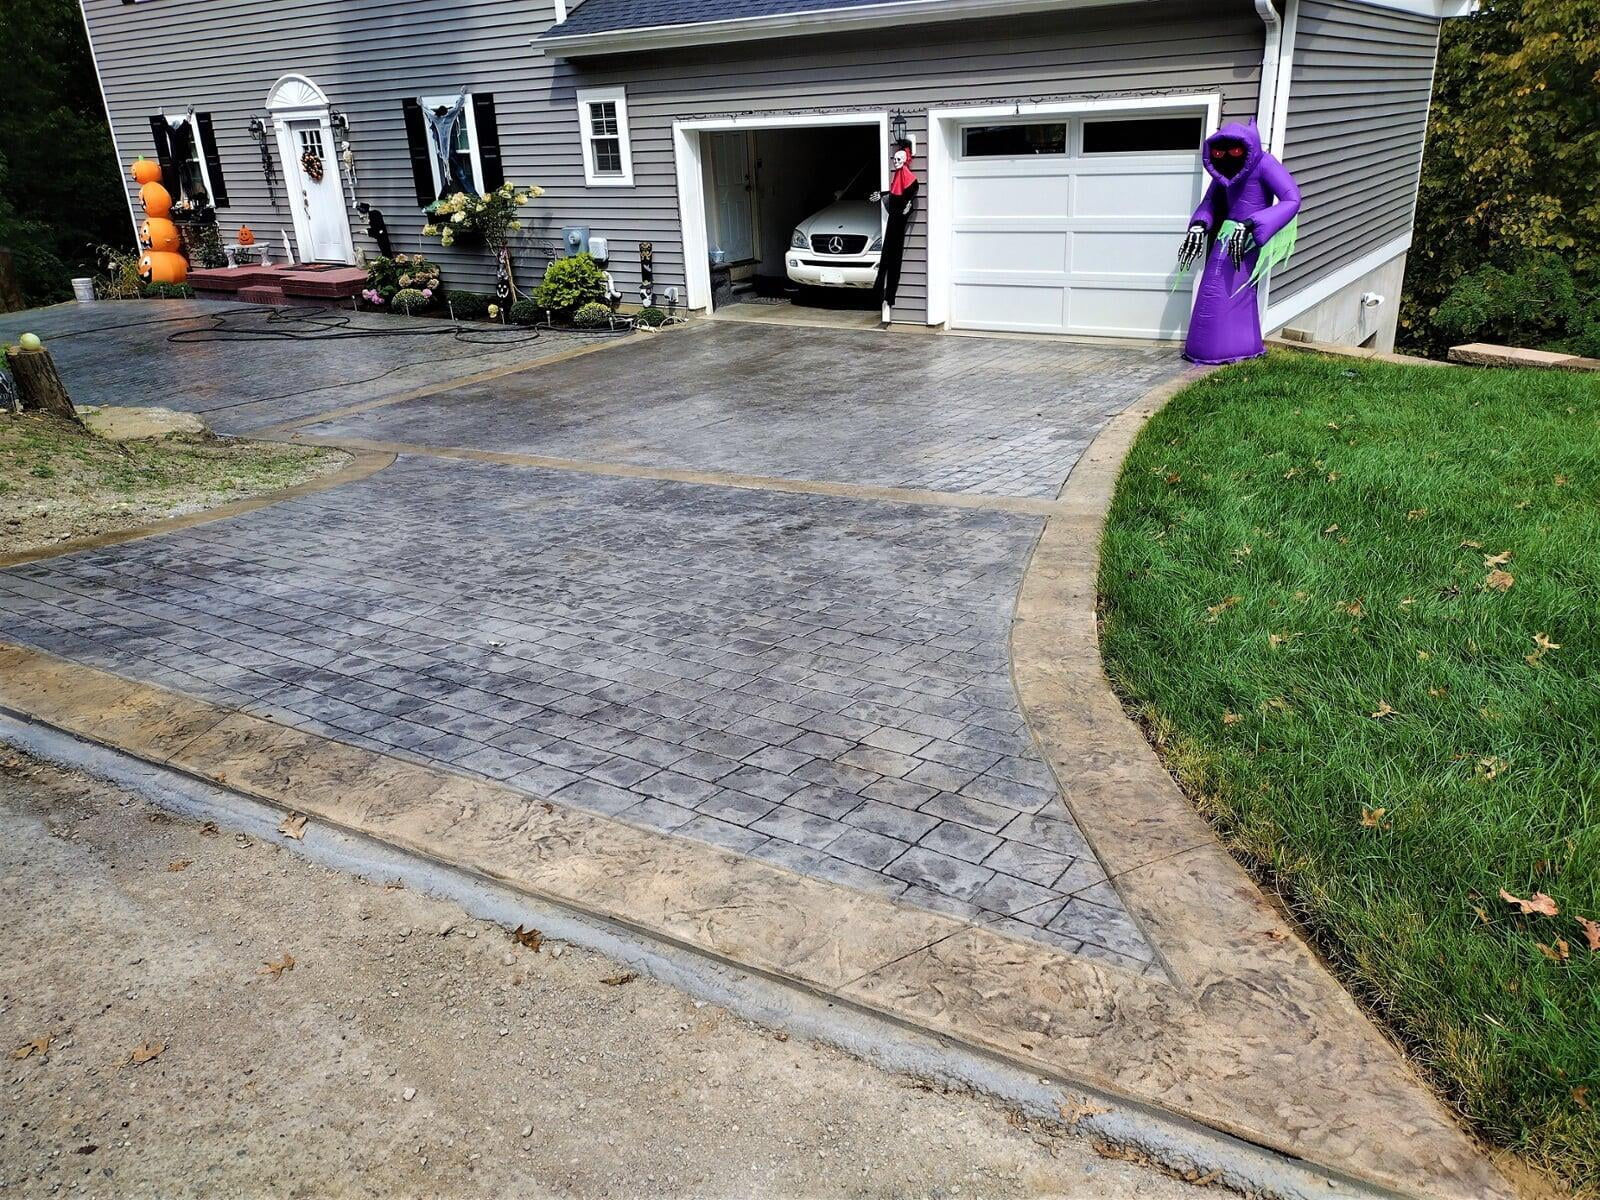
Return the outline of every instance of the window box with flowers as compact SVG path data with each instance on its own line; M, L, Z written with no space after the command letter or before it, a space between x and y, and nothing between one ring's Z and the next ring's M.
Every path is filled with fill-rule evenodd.
M542 195L542 189L536 186L518 186L508 181L491 192L474 195L466 192L456 192L431 203L425 211L429 219L422 229L423 236L438 237L443 247L469 241L482 241L497 259L504 250L512 234L523 227L516 211L532 199Z

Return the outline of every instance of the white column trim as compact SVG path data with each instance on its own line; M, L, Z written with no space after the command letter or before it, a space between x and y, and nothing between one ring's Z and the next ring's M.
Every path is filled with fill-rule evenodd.
M129 213L134 245L139 246L139 227L141 223L125 178L121 174L121 170L131 169L122 154L117 136L115 121L112 116L95 45L93 33L89 23L84 0L79 0L79 9L95 73L97 85L107 119L108 129L117 161L118 175Z

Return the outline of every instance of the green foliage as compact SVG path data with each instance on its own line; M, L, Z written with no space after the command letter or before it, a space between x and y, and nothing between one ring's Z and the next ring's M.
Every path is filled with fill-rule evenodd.
M605 298L606 288L604 273L588 253L581 253L574 256L553 260L548 266L543 280L534 291L533 298L540 304L557 312L570 313L586 304L602 302Z
M70 298L70 277L93 274L100 243L131 244L132 227L77 0L29 0L6 6L3 22L6 69L0 77L0 245L12 250L20 288L30 305Z
M536 324L543 318L546 311L543 306L528 298L523 298L514 302L510 308L508 316L511 323L526 326Z
M574 326L581 328L598 328L608 326L610 322L611 312L607 305L597 302L589 302L578 308L571 318Z
M652 328L661 326L667 319L667 314L659 307L650 306L641 309L634 317L636 324Z
M193 298L195 294L193 287L186 283L179 284L165 283L146 283L141 286L140 294L143 298L152 299L186 299Z
M1557 253L1568 266L1579 290L1593 294L1600 285L1600 191L1595 185L1600 155L1600 0L1486 0L1474 16L1444 22L1414 242L1407 263L1406 293L1401 312L1401 337L1407 347L1440 356L1453 339L1476 340L1472 332L1449 335L1434 319L1462 277L1488 264L1518 274L1520 259L1531 253ZM1555 336L1564 342L1583 333L1569 328Z
M1150 723L1167 763L1239 854L1270 878L1346 982L1384 1016L1462 1111L1495 1140L1563 1173L1586 1196L1600 1176L1600 953L1587 949L1577 917L1600 920L1600 666L1600 624L1591 619L1600 576L1600 385L1578 372L1412 368L1278 352L1211 376L1178 396L1144 429L1122 471L1100 551L1102 643L1111 680ZM1498 898L1501 887L1522 898L1543 890L1559 903L1558 917L1525 916ZM1563 939L1571 957L1545 957Z
M367 264L367 285L362 294L369 303L383 304L392 300L399 290L409 288L420 291L431 301L440 286L440 269L422 254L400 254L391 258L382 256L370 259Z
M224 268L227 263L218 226L214 219L207 221L198 221L181 224L179 228L183 238L183 247L191 267L206 269Z
M487 318L489 306L496 302L496 297L492 294L452 289L448 293L448 302L451 310L456 318L466 320L482 320Z
M1433 319L1434 326L1452 341L1482 340L1502 344L1540 347L1600 358L1600 290L1581 288L1562 256L1549 252L1533 254L1508 271L1491 263L1461 277L1438 307Z
M96 298L104 300L133 299L142 296L144 285L139 276L139 262L142 254L137 250L125 250L109 245L103 245L98 248L97 257L102 270L94 276L94 287Z
M403 288L395 293L392 299L392 310L407 315L420 311L427 307L431 301L421 290L410 288Z

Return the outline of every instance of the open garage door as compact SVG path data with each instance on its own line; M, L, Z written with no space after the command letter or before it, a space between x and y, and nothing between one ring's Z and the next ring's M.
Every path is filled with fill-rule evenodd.
M1121 114L993 119L960 122L950 129L949 324L957 328L1153 338L1180 337L1189 316L1190 288L1173 289L1176 251L1188 218L1198 202L1203 178L1198 155L1205 132L1206 112L1200 108L1149 115Z

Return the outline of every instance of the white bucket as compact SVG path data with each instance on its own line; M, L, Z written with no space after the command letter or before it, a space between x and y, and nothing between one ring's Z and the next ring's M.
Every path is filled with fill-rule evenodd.
M90 302L95 299L93 282L91 278L84 277L71 279L71 283L76 301L81 302Z

